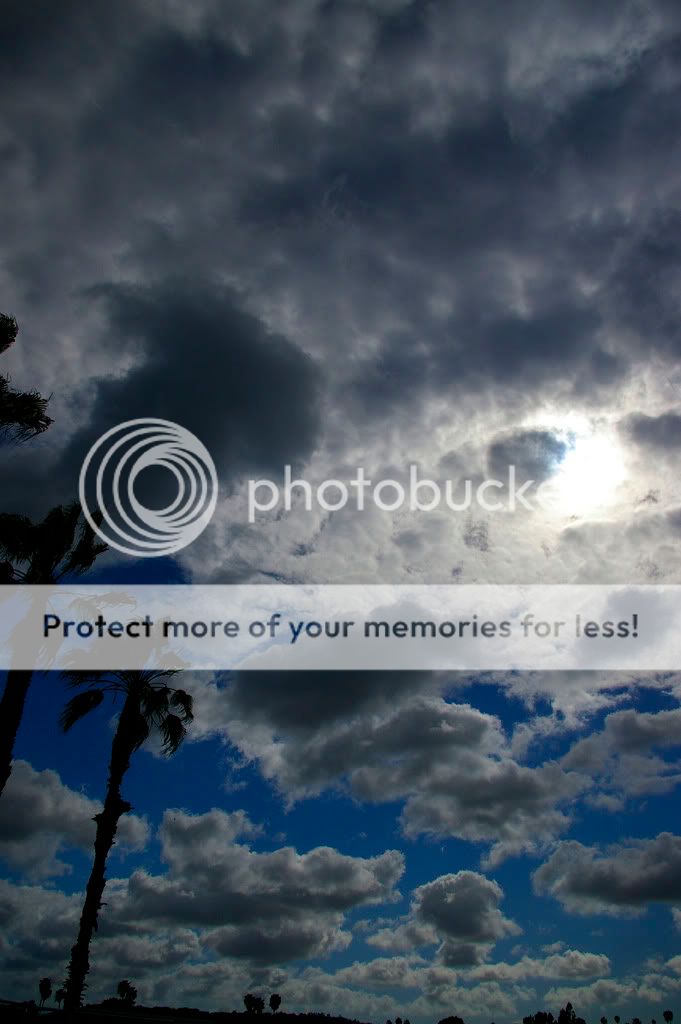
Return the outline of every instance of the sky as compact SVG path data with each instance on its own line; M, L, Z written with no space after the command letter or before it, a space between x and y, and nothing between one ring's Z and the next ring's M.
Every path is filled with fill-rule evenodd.
M0 449L2 510L39 516L76 495L80 465L94 439L122 420L158 415L194 431L216 460L221 492L213 522L193 544L165 560L103 555L89 579L101 583L681 583L681 367L681 5L671 0L212 0L4 1L0 45L0 309L17 317L21 333L2 363L15 385L49 394L53 426L37 440ZM317 1010L380 1023L397 1015L424 1024L455 1013L474 1024L511 1022L571 1000L582 1017L660 1018L681 994L681 675L622 672L318 672L185 673L182 684L194 695L196 720L181 751L165 760L152 740L135 756L123 789L134 810L120 822L86 997L111 996L122 977L137 985L140 1002L233 1009L247 991L282 995L282 1009ZM110 704L63 736L56 725L67 691L56 673L34 678L0 810L0 995L35 999L40 976L60 983L75 938L116 711ZM527 478L556 482L561 499L551 510L483 511L279 510L247 522L247 480L282 477L285 464L312 481L348 478L359 465L376 478L406 479L411 464L433 480L480 481L512 464Z

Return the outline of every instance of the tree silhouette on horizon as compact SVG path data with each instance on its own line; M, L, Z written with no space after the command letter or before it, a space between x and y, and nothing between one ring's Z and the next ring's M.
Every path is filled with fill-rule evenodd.
M38 391L20 392L11 388L9 378L0 374L0 435L15 441L25 441L45 431L53 422L46 412L49 400L42 397ZM15 341L18 333L18 325L15 317L0 312L0 354L4 353Z
M42 521L34 523L25 515L0 513L0 583L41 584L53 584L68 576L77 576L87 571L107 546L98 541L91 526L83 517L80 503L76 501L69 505L59 505L52 509ZM31 670L12 670L7 673L4 691L0 703L0 798L11 774L14 745L23 714L26 698L33 674Z
M162 739L162 752L169 756L177 751L193 718L192 698L186 691L169 687L165 681L176 673L172 671L65 672L71 687L87 686L68 701L59 720L64 732L68 732L78 721L100 705L107 694L123 697L123 703L112 742L105 799L102 811L95 816L96 828L93 863L86 890L76 943L72 948L67 973L65 1007L67 1011L78 1010L81 1006L86 976L89 971L89 949L93 934L97 929L99 912L106 883L105 869L108 856L114 844L120 817L131 810L131 805L121 797L121 786L132 756L155 729Z
M134 1005L137 998L137 989L126 979L122 979L117 986L117 994L120 999L128 1005Z
M52 992L52 983L50 977L45 977L39 980L40 1006L42 1007L46 999L48 999Z
M243 1001L247 1012L251 1014L262 1014L265 1007L264 999L251 993L247 993L244 997Z

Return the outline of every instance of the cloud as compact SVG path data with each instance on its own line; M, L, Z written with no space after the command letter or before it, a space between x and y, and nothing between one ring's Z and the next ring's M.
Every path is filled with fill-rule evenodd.
M7 972L28 970L34 973L38 964L53 964L55 970L63 965L65 956L76 935L82 903L81 897L77 894L71 895L39 886L17 885L5 880L0 880L0 923L4 937L0 950L3 955L3 965Z
M649 448L674 451L681 443L681 416L675 413L669 412L655 416L640 414L633 414L624 421L623 426L636 443Z
M681 781L681 763L678 758L666 759L652 752L681 746L678 729L681 722L681 712L677 709L652 713L641 713L630 708L607 715L602 732L594 732L574 744L561 760L562 767L590 775L597 781L598 790L587 798L603 807L611 806L615 809L623 805L626 798L651 793L661 794L673 790Z
M490 6L483 19L444 5L291 3L271 14L258 2L235 18L208 2L186 15L173 3L139 3L125 11L69 12L49 25L49 49L34 15L12 3L5 64L8 174L15 201L6 228L5 295L21 321L24 343L10 356L16 380L53 393L54 426L38 448L8 455L4 475L6 502L25 508L73 490L81 457L98 431L127 415L167 415L196 431L220 462L224 483L215 528L182 556L185 569L201 579L252 579L263 573L303 580L391 579L577 581L597 572L620 578L638 572L634 538L622 543L622 522L564 543L565 521L522 517L480 525L476 534L448 516L393 527L391 516L273 517L245 530L240 477L297 462L322 479L359 461L384 468L418 460L429 473L454 449L475 473L504 444L529 444L529 466L544 471L558 450L553 427L535 423L539 409L556 418L575 410L598 424L637 415L657 417L668 412L672 392L665 378L675 353L677 181L673 175L677 17L670 6L607 7L607 16L558 4L549 23L530 2L523 24ZM645 377L647 402L635 410L628 379ZM643 464L633 476L645 494L656 474ZM92 56L86 89L81 57L84 46Z
M476 872L462 871L453 874L444 875L414 890L408 920L397 927L381 929L367 938L368 944L395 951L405 951L439 943L438 960L447 967L467 966L483 961L495 943L506 935L517 934L521 931L517 924L504 916L498 908L504 893L498 884Z
M67 5L61 13L16 2L6 4L2 49L4 185L12 199L3 222L2 301L20 318L22 343L5 355L16 385L52 394L53 428L31 448L3 451L3 504L23 511L73 494L82 455L97 433L128 415L168 415L200 434L219 464L222 488L213 527L180 556L182 572L199 582L282 580L309 582L673 582L680 571L681 483L660 468L678 441L679 267L679 8L665 0L646 3L473 5L382 0L345 4L298 0L231 5L134 0L124 5ZM290 803L335 789L366 805L399 801L403 834L451 837L483 846L484 863L553 846L568 830L582 798L609 812L633 796L668 792L679 781L674 752L675 711L656 716L611 715L593 737L592 717L625 703L639 684L680 695L678 679L617 673L522 673L479 680L522 702L507 720L450 697L471 679L401 673L341 674L197 681L197 735L225 739ZM334 849L257 852L258 832L245 816L180 814L162 826L167 871L151 863L129 883L115 880L97 944L102 985L138 968L144 995L239 1001L251 982L281 984L281 958L343 951L351 934L347 915L396 896L398 854L350 859ZM607 510L493 516L289 513L245 524L245 474L278 473L288 460L313 480L349 477L359 463L372 475L399 478L410 461L426 476L478 477L511 458L538 479L560 462L565 426L575 416L600 438L621 440L626 478ZM422 949L442 961L424 968L409 1017L431 1021L434 1007L511 1020L536 1007L528 979L604 968L596 953L554 953L504 966L479 962L493 941L448 932L415 911L383 937L397 954ZM36 873L65 871L68 848L89 849L95 804L43 774L7 800L31 808L37 830L23 835L13 814L3 850L10 864ZM652 887L654 839L583 853L542 884L579 906L636 911L636 871ZM331 1010L341 1003L362 1020L406 1015L385 989L358 992L331 972L290 968L290 1001ZM555 988L601 1004L640 996L645 982L600 978L592 985ZM78 901L36 889L25 905L48 907L68 953ZM39 965L59 960L25 922L16 956L32 993ZM411 956L395 956L366 967L365 985L412 980ZM480 882L477 916L494 928L495 895ZM461 983L460 974L485 968L514 978ZM49 794L62 816L34 804L38 788ZM135 917L135 894L151 916Z
M681 903L681 837L663 831L655 839L629 839L607 848L605 852L574 841L561 842L551 857L533 873L534 889L539 893L553 896L571 912L583 915L606 914L614 916L630 916L642 913L649 903Z
M530 479L541 482L551 475L564 458L568 448L568 443L549 430L528 430L492 442L488 450L488 466L490 474L497 479L504 480L508 478L509 466L515 466L518 480Z
M90 852L93 847L95 832L94 815L101 811L101 803L67 787L54 770L35 771L26 761L18 760L13 763L12 773L0 803L0 856L13 868L31 879L70 874L71 866L60 855L74 847ZM125 814L120 821L115 852L122 855L127 850L141 851L147 845L150 833L146 819L132 814Z
M163 858L169 866L165 875L153 875L139 869L113 902L115 921L143 920L151 925L202 928L204 943L225 956L233 956L261 964L273 964L315 956L325 956L348 945L352 935L343 929L344 917L353 908L395 901L398 897L395 887L405 867L402 854L393 850L373 858L348 857L329 847L318 847L302 854L287 846L269 853L254 852L243 840L258 833L242 811L230 814L216 809L204 815L191 815L181 811L166 811L160 831Z
M521 766L512 758L499 720L466 704L450 702L422 691L443 688L447 680L430 673L341 673L343 674L288 673L285 688L276 673L237 674L234 687L222 691L224 703L219 712L229 738L291 800L312 796L326 788L348 789L355 797L369 802L404 801L400 821L405 835L447 835L492 845L486 863L497 863L507 856L541 848L568 827L570 819L563 807L590 785L584 776L551 763L536 767ZM218 698L211 689L210 708Z
M244 311L239 297L229 288L184 279L163 281L145 286L105 285L91 288L91 301L104 303L109 327L104 344L126 356L128 365L124 372L101 378L92 385L88 413L82 426L74 432L56 463L43 457L42 476L59 481L59 493L66 500L76 487L80 468L90 447L104 431L126 420L152 416L182 424L202 440L218 467L220 481L225 489L246 470L257 475L266 471L281 471L285 463L296 464L310 454L318 438L322 376L318 365L283 336L272 333L254 316ZM162 474L152 474L147 484L140 478L139 499L155 508L163 504ZM15 470L21 479L21 467L17 462ZM51 487L51 502L57 496Z
M468 977L477 980L497 980L501 982L532 977L539 978L564 978L578 980L606 975L610 972L610 959L607 955L584 952L572 949L568 949L563 952L555 953L542 959L538 959L526 956L514 963L490 963L473 968Z

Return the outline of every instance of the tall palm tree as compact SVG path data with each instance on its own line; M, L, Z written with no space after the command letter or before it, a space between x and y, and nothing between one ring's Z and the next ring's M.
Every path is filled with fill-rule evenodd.
M34 523L26 516L0 513L0 583L53 584L68 576L77 576L89 569L98 555L106 550L106 545L98 541L90 525L82 516L79 501L68 505L54 507L41 522ZM14 746L32 676L31 670L8 671L3 695L0 701L0 797L10 776ZM94 521L100 521L101 517L97 514Z
M0 435L19 441L26 440L46 430L52 422L46 411L49 399L45 399L36 391L23 393L12 389L8 378L0 374ZM15 341L18 331L17 321L13 316L0 313L0 353L6 351Z
M120 817L131 809L131 805L121 797L121 785L133 754L155 730L160 734L165 755L171 755L177 751L193 718L191 696L183 690L169 687L165 681L176 673L170 671L122 671L90 673L76 672L64 674L73 687L87 686L69 700L62 713L60 723L65 733L79 720L101 704L106 693L123 697L123 704L113 739L105 799L102 811L95 816L96 828L93 864L87 886L76 944L72 948L66 983L65 1010L76 1010L80 1007L89 966L89 947L98 923L98 915L106 882L105 871L107 858L114 843Z

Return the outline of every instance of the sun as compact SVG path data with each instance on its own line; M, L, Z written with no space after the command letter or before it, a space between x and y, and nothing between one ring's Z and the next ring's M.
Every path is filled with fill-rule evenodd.
M559 516L593 516L605 513L618 503L620 486L626 479L626 467L624 451L616 434L609 424L593 424L584 417L570 417L555 421L551 425L552 430L566 446L565 454L543 489L548 498L545 507L551 507Z

